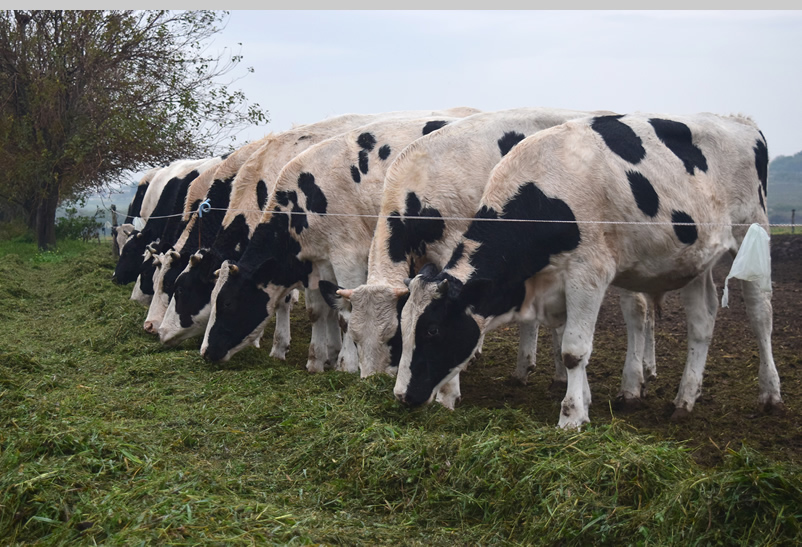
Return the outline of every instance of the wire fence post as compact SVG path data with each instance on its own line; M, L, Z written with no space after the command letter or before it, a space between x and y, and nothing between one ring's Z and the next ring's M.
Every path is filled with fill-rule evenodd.
M791 218L791 234L794 234L794 230L795 228L794 223L795 225L795 209L792 209Z

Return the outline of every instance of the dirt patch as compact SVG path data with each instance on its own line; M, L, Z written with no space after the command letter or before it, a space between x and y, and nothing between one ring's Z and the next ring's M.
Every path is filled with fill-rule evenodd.
M802 413L798 402L802 391L802 257L802 235L774 235L772 239L773 317L773 352L781 380L781 393L787 409L783 415L764 415L757 409L759 352L741 298L740 282L730 282L730 307L719 309L704 376L703 390L690 417L679 423L672 422L673 402L684 367L687 341L685 315L679 293L667 294L661 317L656 320L656 351L658 378L651 383L642 407L634 411L614 411L611 406L619 388L626 349L626 332L615 291L608 293L601 310L594 339L594 351L587 368L592 394L591 423L605 423L615 417L659 438L685 441L698 463L716 465L728 449L739 449L743 443L776 459L802 463ZM511 325L487 334L482 359L461 375L462 406L504 407L525 408L544 423L556 425L564 390L550 389L553 368L551 332L541 328L538 350L538 366L525 387L510 379L517 354L517 327ZM732 261L726 256L714 270L719 299Z

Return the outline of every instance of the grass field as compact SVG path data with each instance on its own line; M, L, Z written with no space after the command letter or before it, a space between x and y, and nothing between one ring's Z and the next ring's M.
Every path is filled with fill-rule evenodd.
M802 542L802 474L795 464L775 462L747 446L731 452L717 467L699 467L682 444L642 434L622 421L591 425L580 432L560 430L518 409L461 407L452 413L434 405L411 412L394 402L390 377L360 378L334 371L312 377L303 369L310 330L301 305L293 313L293 342L287 363L269 359L267 350L247 349L227 363L209 364L199 357L196 340L168 350L141 329L146 310L129 300L131 288L110 283L114 263L107 245L71 243L54 253L38 254L31 243L0 243L0 537L3 544L214 545L264 544L429 545L790 545Z

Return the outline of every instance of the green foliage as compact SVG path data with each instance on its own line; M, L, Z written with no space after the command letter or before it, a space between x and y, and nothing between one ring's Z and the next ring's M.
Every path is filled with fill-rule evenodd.
M96 219L97 215L91 217L87 216L79 215L76 208L66 208L66 215L57 219L55 228L57 239L80 239L85 241L93 237L102 226L102 223Z
M302 305L294 311L290 363L278 362L253 347L242 351L229 363L212 365L199 358L196 341L165 349L141 328L144 309L129 299L130 289L109 283L114 264L107 247L65 241L59 262L38 261L35 246L6 242L0 244L0 418L4 426L0 440L0 535L6 544L208 544L489 545L793 545L801 539L802 477L798 466L773 462L746 448L731 452L717 468L700 468L683 445L643 435L618 420L570 433L539 422L524 410L463 407L455 413L436 406L410 411L397 405L391 395L393 379L385 376L364 379L340 371L311 376L303 369L309 327Z
M245 96L221 78L231 72L242 60L241 55L224 52L210 56L209 41L223 28L227 12L195 10L182 11L58 10L0 10L0 139L0 196L30 213L38 210L43 221L52 229L58 200L73 200L122 180L128 172L166 163L181 157L213 156L220 143L244 127L267 122L267 114L257 105L248 105ZM38 227L39 245L46 227Z

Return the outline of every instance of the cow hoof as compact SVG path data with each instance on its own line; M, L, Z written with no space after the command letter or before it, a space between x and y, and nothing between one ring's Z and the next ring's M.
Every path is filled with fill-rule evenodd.
M548 389L553 392L555 391L559 393L564 393L567 389L567 380L559 380L553 379Z
M307 371L311 373L322 373L325 369L325 365L317 361L308 361L306 365Z
M786 416L786 407L782 401L774 402L770 401L761 405L761 411L765 414L776 416Z
M633 412L643 408L643 401L637 397L627 397L624 395L618 395L612 403L613 410L623 412Z
M286 353L287 349L281 349L274 347L271 351L269 355L271 357L282 361L286 360Z
M691 416L691 412L684 408L680 407L675 409L671 417L671 421L677 423L675 422L680 422L688 420Z

